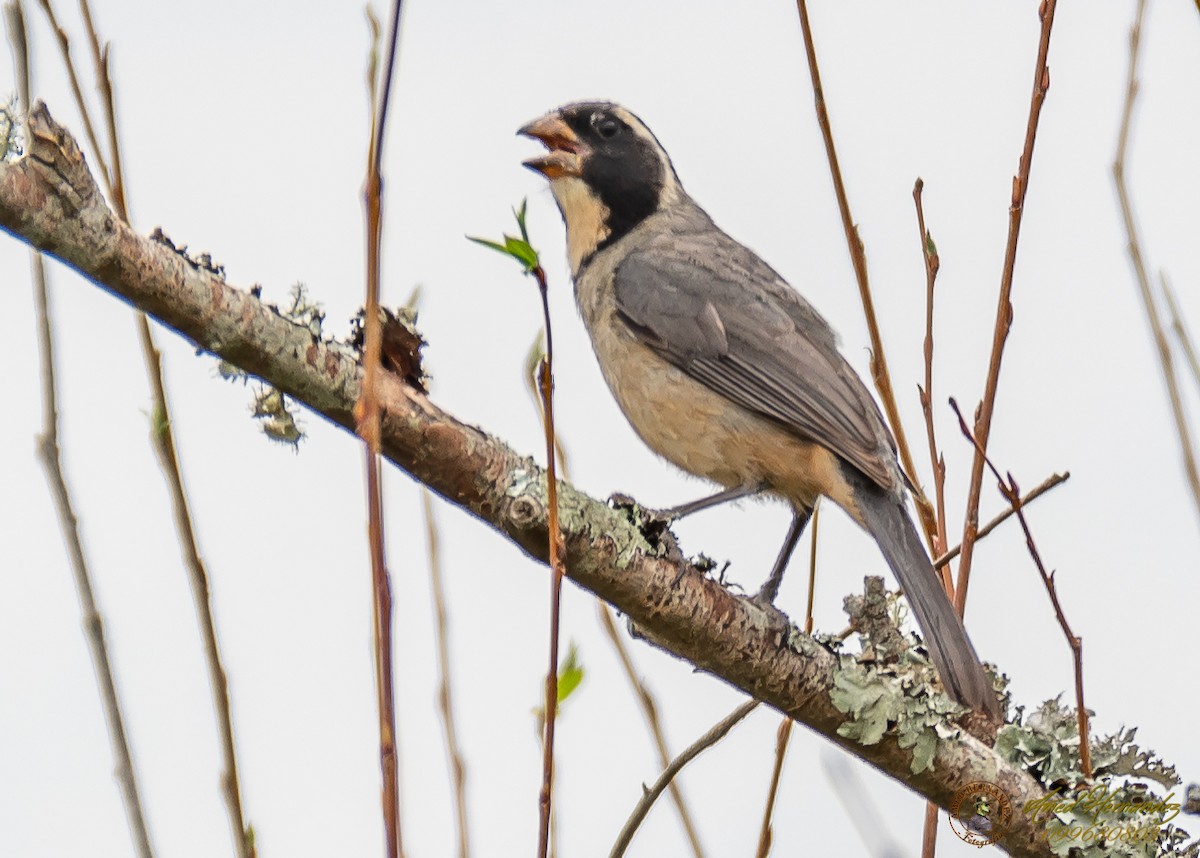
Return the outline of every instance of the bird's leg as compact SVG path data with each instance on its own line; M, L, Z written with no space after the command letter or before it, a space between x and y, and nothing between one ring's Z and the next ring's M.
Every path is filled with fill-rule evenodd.
M803 533L812 513L811 509L799 508L794 511L792 520L769 578L762 586L752 601L762 605L773 605L785 570L797 543Z
M740 485L729 488L715 494L673 507L655 512L656 516L669 522L673 522L699 511L731 501L758 494L766 488L761 483Z

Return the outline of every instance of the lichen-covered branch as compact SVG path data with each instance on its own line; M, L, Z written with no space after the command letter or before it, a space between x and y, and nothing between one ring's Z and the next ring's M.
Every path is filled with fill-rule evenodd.
M812 728L944 808L958 789L974 780L995 782L1017 806L1044 793L1035 781L964 731L937 740L931 767L913 775L913 752L901 748L892 729L871 746L838 735L838 728L850 718L835 706L830 696L843 659L789 624L781 613L764 611L646 538L624 510L614 509L560 482L559 503L567 576L626 614L641 637ZM354 351L282 316L250 292L234 288L204 260L181 255L167 240L136 235L106 205L74 140L39 103L29 115L29 154L17 162L0 164L0 228L79 271L86 278L159 320L199 347L261 378L334 423L353 431L352 409L360 393L361 371ZM467 510L539 561L547 560L548 526L544 469L481 429L461 422L394 375L381 372L382 451L386 458L452 503ZM1051 855L1038 830L1021 815L1000 844L1012 855ZM899 682L882 692L899 695Z

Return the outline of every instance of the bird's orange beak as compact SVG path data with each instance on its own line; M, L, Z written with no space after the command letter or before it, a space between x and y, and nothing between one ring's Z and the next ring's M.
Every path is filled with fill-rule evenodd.
M579 177L582 172L583 162L588 150L557 112L552 112L519 128L518 134L539 140L549 150L546 155L526 160L522 164L552 180L564 177Z

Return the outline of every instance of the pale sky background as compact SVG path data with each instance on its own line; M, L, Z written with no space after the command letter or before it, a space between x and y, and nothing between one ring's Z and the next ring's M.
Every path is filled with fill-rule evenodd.
M512 264L462 238L511 229L510 208L529 196L531 232L548 265L556 329L559 426L577 486L599 498L620 490L658 507L694 498L708 489L658 461L634 437L605 389L570 297L559 217L543 181L519 165L539 147L513 135L519 125L566 100L612 98L640 114L667 147L686 187L728 232L750 245L809 297L840 332L846 356L865 374L867 338L816 123L795 8L790 2L408 2L388 141L385 301L398 304L423 283L422 328L437 403L541 459L541 431L521 380L523 358L541 323L535 288ZM991 452L1027 488L1059 469L1073 478L1030 510L1031 523L1075 629L1085 640L1087 698L1100 734L1130 724L1189 781L1200 780L1191 635L1200 599L1200 525L1185 484L1159 369L1126 254L1111 177L1134 2L1061 3L1014 287L1015 319L1004 364ZM309 413L299 454L266 442L249 417L250 389L215 379L215 361L159 329L174 422L231 682L246 808L263 856L380 855L382 844L360 445ZM133 221L223 262L230 281L282 303L291 284L303 280L339 334L362 300L367 27L360 3L94 2L112 53ZM940 250L935 397L974 404L982 391L1006 234L1010 188L1024 134L1038 33L1036 2L862 2L814 3L813 23L848 192L861 229L900 404L923 476L929 479L918 399L925 284L910 189L923 176L927 221ZM124 697L154 843L169 858L231 854L218 785L219 751L195 615L149 434L147 389L130 310L104 292L52 264L64 455ZM34 445L42 420L26 247L0 239L6 322L0 357L8 381L0 437L0 852L13 858L132 854L72 580ZM532 711L540 702L547 620L547 571L468 516L438 502L475 855L529 855L534 849L540 761ZM1200 332L1200 89L1200 16L1191 0L1151 3L1130 174L1149 266L1169 272L1193 329ZM592 596L566 586L563 639L577 641L588 676L562 715L557 756L561 856L603 855L657 767L635 701L597 624ZM450 791L436 707L430 597L417 486L389 468L386 505L394 586L404 833L410 857L452 854ZM1030 708L1072 686L1070 656L1014 522L978 549L967 620L979 652L1011 675L1016 701ZM712 856L753 854L779 717L759 710L681 778ZM795 732L776 813L776 855L870 855L825 775L829 758L851 758L802 728ZM784 509L752 504L702 514L676 528L685 550L732 561L729 577L751 589L765 576L787 523ZM672 748L680 750L739 703L737 693L661 652L632 643L640 670L658 694ZM823 517L816 622L825 631L843 628L842 596L885 568L873 543L837 512ZM852 760L862 784L851 797L908 856L918 855L923 803L908 791ZM35 92L83 138L41 11L27 7L36 55ZM953 536L960 532L970 450L939 403ZM685 854L675 811L664 799L643 826L629 855ZM802 616L805 575L796 563L779 596L783 609ZM977 855L953 836L942 818L940 855ZM87 54L71 3L62 5L84 68ZM1004 507L988 480L982 517ZM1200 423L1196 387L1188 381L1189 410ZM16 89L0 62L0 95Z

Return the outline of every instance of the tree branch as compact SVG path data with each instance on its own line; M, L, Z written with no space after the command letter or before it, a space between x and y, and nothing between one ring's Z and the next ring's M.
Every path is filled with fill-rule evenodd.
M835 708L830 695L840 664L839 657L796 629L778 611L765 611L649 541L622 510L613 509L560 482L559 503L567 574L578 584L616 607L632 620L642 638L798 720L940 806L948 807L957 789L976 780L996 783L1017 806L1045 794L1039 784L964 731L952 740L939 740L931 769L912 775L912 751L900 748L892 731L874 745L862 746L836 732L850 717ZM138 236L108 209L75 142L39 102L29 116L29 154L17 162L0 164L0 228L62 261L98 285L152 315L200 348L260 377L335 424L353 432L353 407L360 394L362 373L352 348L313 334L162 240ZM380 373L381 451L385 457L450 502L467 510L541 563L547 561L548 529L545 472L500 440L451 416L395 375ZM1000 843L1013 856L1050 856L1042 832L1021 813Z

